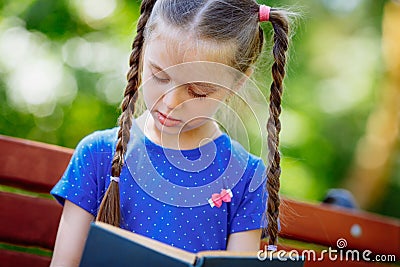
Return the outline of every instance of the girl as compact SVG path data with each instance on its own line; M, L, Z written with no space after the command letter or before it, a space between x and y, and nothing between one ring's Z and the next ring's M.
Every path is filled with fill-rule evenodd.
M96 219L141 234L189 251L214 250L257 251L259 247L264 212L267 216L269 243L272 247L276 244L279 197L280 156L277 149L279 141L282 83L285 73L286 52L288 44L288 25L285 11L258 4L252 0L143 0L135 38L130 59L130 69L127 76L128 83L121 106L122 111L117 128L96 132L84 138L77 147L65 174L51 192L64 206L52 260L52 266L78 266L91 220ZM259 24L264 21L271 21L274 30L273 63L272 70L273 82L271 86L269 117L267 124L268 138L268 170L261 159L248 153L242 146L220 130L219 126L212 118L225 99L238 91L246 79L251 75L253 66L260 54L263 46L263 32ZM133 119L140 85L146 111Z

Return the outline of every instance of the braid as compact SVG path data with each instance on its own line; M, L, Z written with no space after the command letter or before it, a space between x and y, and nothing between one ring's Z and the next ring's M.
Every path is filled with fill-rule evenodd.
M269 237L269 245L276 245L278 237L278 221L280 201L279 193L280 185L280 179L281 170L280 165L279 138L279 134L281 130L281 124L279 118L281 111L281 103L283 88L282 83L285 75L286 53L288 46L288 22L284 14L275 9L271 9L270 18L274 31L274 41L273 52L274 62L272 68L272 73L273 81L270 88L269 118L267 124L268 140L268 146L269 152L268 157L267 190L269 195L267 205L268 227L267 229Z
M132 119L135 109L135 105L137 98L137 93L140 82L140 61L144 40L144 30L151 13L156 0L143 0L140 9L141 14L137 26L137 34L132 45L132 50L129 62L130 68L127 74L127 79L128 83L126 87L121 105L121 110L122 112L118 122L120 127L118 133L118 138L115 153L112 161L111 176L115 177L119 177L124 163L124 158L126 151L128 142L130 138L130 129L132 125ZM121 219L120 208L119 183L112 180L100 205L99 211L96 220L101 221L116 226L120 226Z

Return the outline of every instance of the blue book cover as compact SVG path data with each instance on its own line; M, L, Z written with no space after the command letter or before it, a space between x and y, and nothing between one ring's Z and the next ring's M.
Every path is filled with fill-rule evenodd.
M96 222L91 224L90 229L81 260L80 267L129 267L143 266L148 267L170 266L177 267L185 267L189 266L202 267L240 267L244 266L249 267L259 267L263 266L276 267L301 267L305 263L302 261L284 261L276 259L262 261L258 259L257 252L241 252L219 251L204 251L197 253L192 253L140 235L104 223Z

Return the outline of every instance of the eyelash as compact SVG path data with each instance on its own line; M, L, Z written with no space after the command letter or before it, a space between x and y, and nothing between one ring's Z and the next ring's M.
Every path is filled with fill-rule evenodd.
M208 96L207 94L199 94L194 91L194 90L189 88L188 91L189 95L190 95L195 98L204 98ZM167 78L165 79L157 77L155 74L152 74L152 75L154 78L156 82L166 84L164 83L168 83L170 80Z
M165 79L157 77L155 74L153 74L151 75L155 78L156 82L160 83L164 83L164 84L169 82L170 80L167 78Z
M196 93L191 89L189 87L188 91L189 95L190 95L195 98L204 98L208 96L207 94L200 94Z

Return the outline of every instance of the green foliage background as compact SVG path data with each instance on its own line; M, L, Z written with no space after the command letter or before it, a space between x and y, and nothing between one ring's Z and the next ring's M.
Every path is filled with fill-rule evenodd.
M80 139L95 130L114 127L119 113L118 107L124 88L131 43L133 39L140 2L124 0L18 0L2 0L0 7L0 134L29 139L74 148ZM265 3L274 6L286 6L300 12L293 38L283 103L281 150L283 155L282 193L296 199L312 201L320 201L329 188L340 187L347 175L359 140L365 130L367 117L378 101L384 68L381 55L381 29L384 1L364 0L323 0L271 1ZM400 201L400 160L398 155L389 174L389 184L384 197L369 210L400 218L400 211L397 206ZM268 88L269 70L261 69L257 76L261 84ZM270 26L263 25L269 33Z

